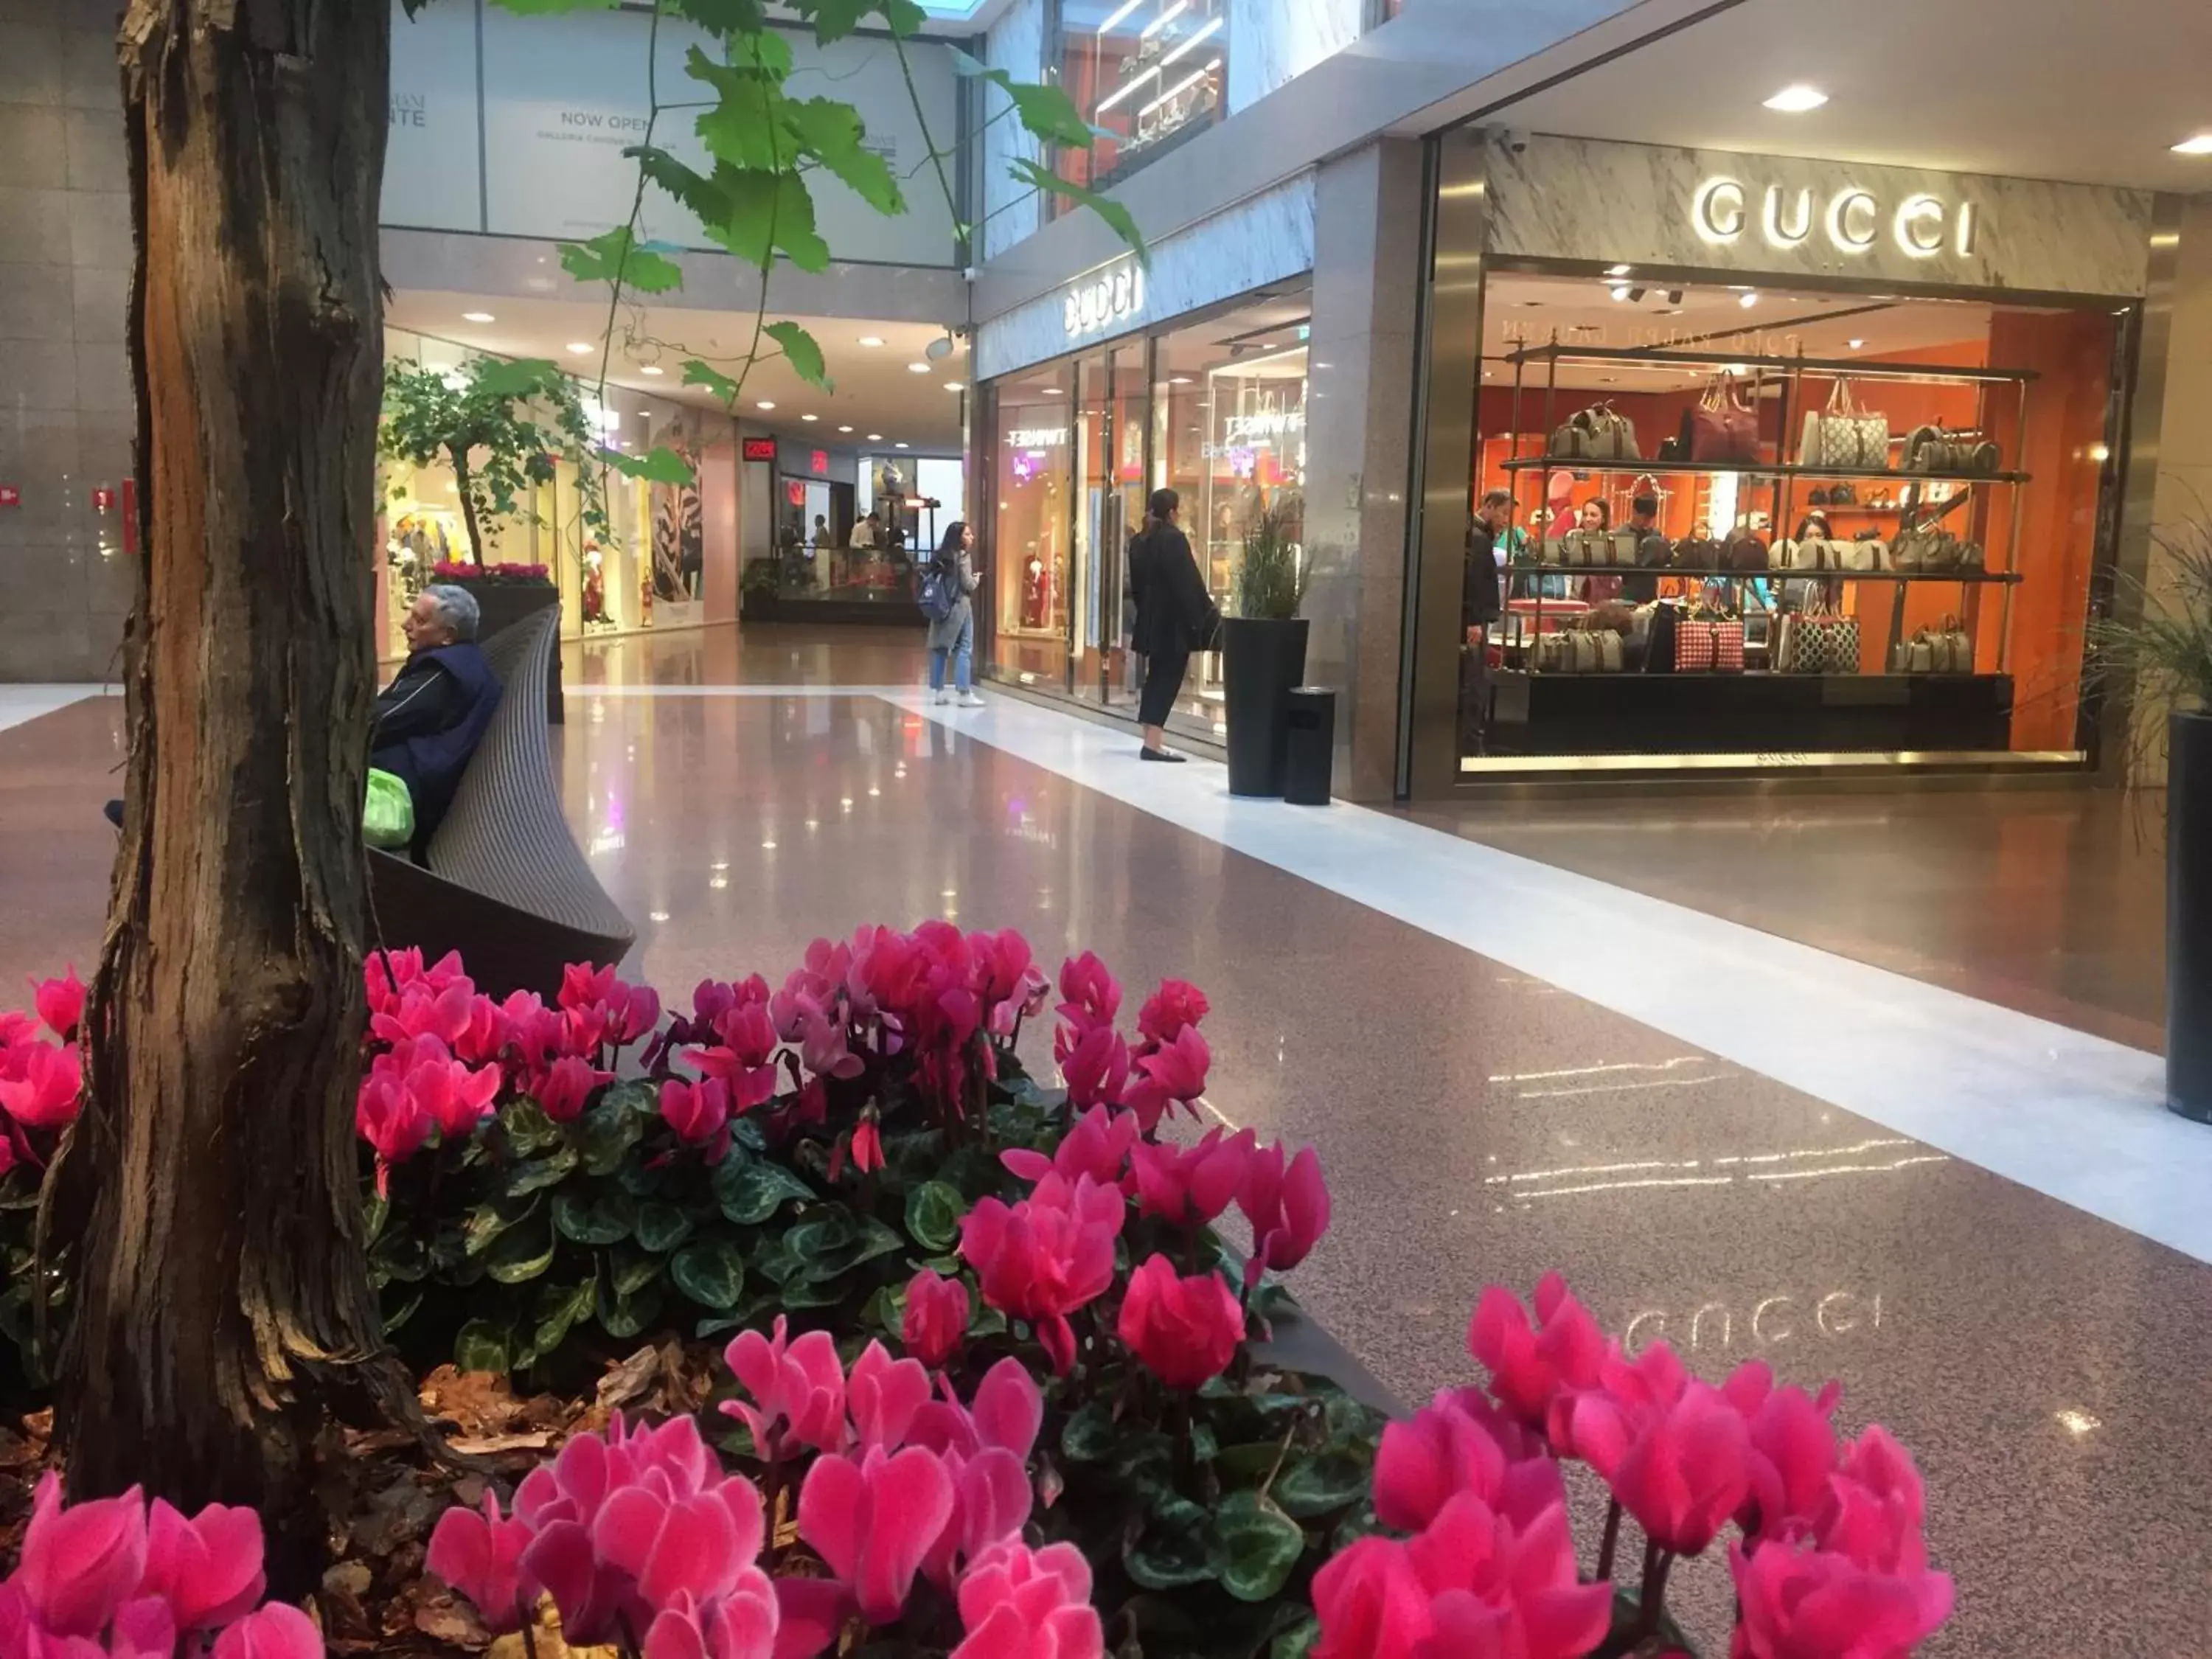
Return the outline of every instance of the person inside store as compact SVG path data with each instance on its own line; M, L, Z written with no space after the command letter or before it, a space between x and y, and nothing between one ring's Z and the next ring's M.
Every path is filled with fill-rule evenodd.
M502 689L476 642L481 613L475 596L455 584L433 584L421 590L400 624L410 653L392 681L375 698L372 715L369 766L398 777L405 787L413 806L415 844L420 848L434 833L453 799L463 774L496 711ZM123 802L111 799L103 809L111 823L121 827Z
M1644 538L1662 534L1659 526L1660 499L1654 489L1640 488L1631 501L1631 516L1626 528L1637 533L1640 568L1623 576L1620 598L1633 605L1655 602L1659 596L1659 576L1656 568L1642 568L1641 556Z
M1480 753L1487 720L1487 633L1502 617L1498 568L1515 507L1510 493L1504 489L1492 488L1481 497L1468 532L1464 553L1461 666L1461 713L1464 753Z
M964 520L950 523L929 568L951 596L951 605L945 617L930 622L927 638L930 658L930 690L932 702L956 702L962 707L981 708L984 701L972 690L973 596L980 579L979 568L972 557L974 534ZM951 670L957 696L948 699L945 685L948 665Z
M1622 578L1608 573L1588 576L1580 584L1579 597L1595 605L1620 597L1622 590ZM1592 496L1583 503L1579 510L1577 528L1581 531L1602 535L1609 533L1611 529L1610 507L1601 497Z
M881 521L878 511L872 507L868 513L854 524L848 542L849 550L856 551L872 551L877 546Z
M1160 488L1149 497L1146 524L1131 543L1127 556L1128 586L1135 605L1130 648L1145 659L1145 678L1139 706L1144 742L1139 757L1149 762L1182 763L1186 757L1167 749L1164 724L1182 687L1191 652L1208 647L1221 626L1218 611L1207 593L1187 537L1180 526L1180 495L1172 488Z

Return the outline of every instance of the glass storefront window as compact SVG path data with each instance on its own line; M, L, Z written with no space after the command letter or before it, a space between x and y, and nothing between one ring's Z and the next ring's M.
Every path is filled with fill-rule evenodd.
M1058 55L1060 83L1101 137L1089 151L1065 150L1057 160L1061 176L1090 188L1103 189L1223 118L1225 109L1229 0L1062 0Z
M992 661L1004 678L1064 687L1068 672L1068 614L1072 560L1072 496L1074 371L1072 365L1048 367L999 384L994 399L995 422L988 429L995 523L979 532L995 607Z

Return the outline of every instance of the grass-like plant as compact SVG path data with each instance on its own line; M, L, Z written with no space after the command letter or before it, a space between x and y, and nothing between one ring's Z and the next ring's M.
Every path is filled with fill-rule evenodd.
M2212 711L2212 517L2192 517L2174 528L2153 532L2162 567L2150 581L2123 576L2120 609L2134 614L2096 619L2089 626L2089 660L2093 678L2112 691L2131 696L2139 708L2166 707L2196 712Z
M1242 559L1236 580L1237 613L1242 617L1280 620L1295 618L1306 594L1309 579L1298 544L1290 533L1290 517L1277 507L1264 507L1244 535Z

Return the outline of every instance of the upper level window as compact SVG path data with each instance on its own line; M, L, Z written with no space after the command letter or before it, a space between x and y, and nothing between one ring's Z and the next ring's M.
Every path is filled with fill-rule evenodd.
M1109 185L1222 118L1225 109L1229 0L1062 0L1057 58L1061 84L1089 120L1103 133L1091 151L1062 151L1057 163L1061 177L1094 189Z

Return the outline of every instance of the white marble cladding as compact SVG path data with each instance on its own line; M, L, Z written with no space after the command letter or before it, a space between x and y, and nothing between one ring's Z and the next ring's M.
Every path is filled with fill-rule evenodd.
M1017 158L1042 160L1041 144L1014 117L1008 95L996 87L987 87L982 96L982 197L985 214L981 234L982 258L992 258L1036 232L1041 222L1042 200L1034 188L1012 178L1008 163ZM987 33L983 57L990 67L1006 70L1017 82L1035 82L1043 76L1046 0L1016 0Z
M1362 32L1364 0L1229 0L1227 36L1228 108L1232 116L1356 41Z
M1186 313L1311 270L1314 263L1315 179L1310 171L1152 245L1141 308L1108 328L1073 338L1066 330L1066 291L1092 273L1073 273L1063 286L978 325L974 349L974 371L977 380L987 380L1107 340L1161 325Z
M2126 296L2145 292L2153 198L2147 191L1870 165L1537 136L1518 154L1489 145L1490 252L1517 256L1827 277L1868 277L1903 283ZM1741 196L1724 191L1709 215L1725 228L1741 210L1741 231L1724 240L1698 229L1699 192L1720 179L1740 185ZM1866 198L1849 206L1844 236L1869 245L1847 252L1830 229L1830 211L1850 191ZM1915 197L1942 205L1903 228L1897 216ZM1960 252L1957 215L1964 204L1973 213L1970 252ZM1778 191L1780 237L1771 234L1765 219L1768 191ZM1933 252L1916 253L1905 246L1908 230L1920 242L1942 244ZM1812 206L1809 225L1797 218L1808 191Z

